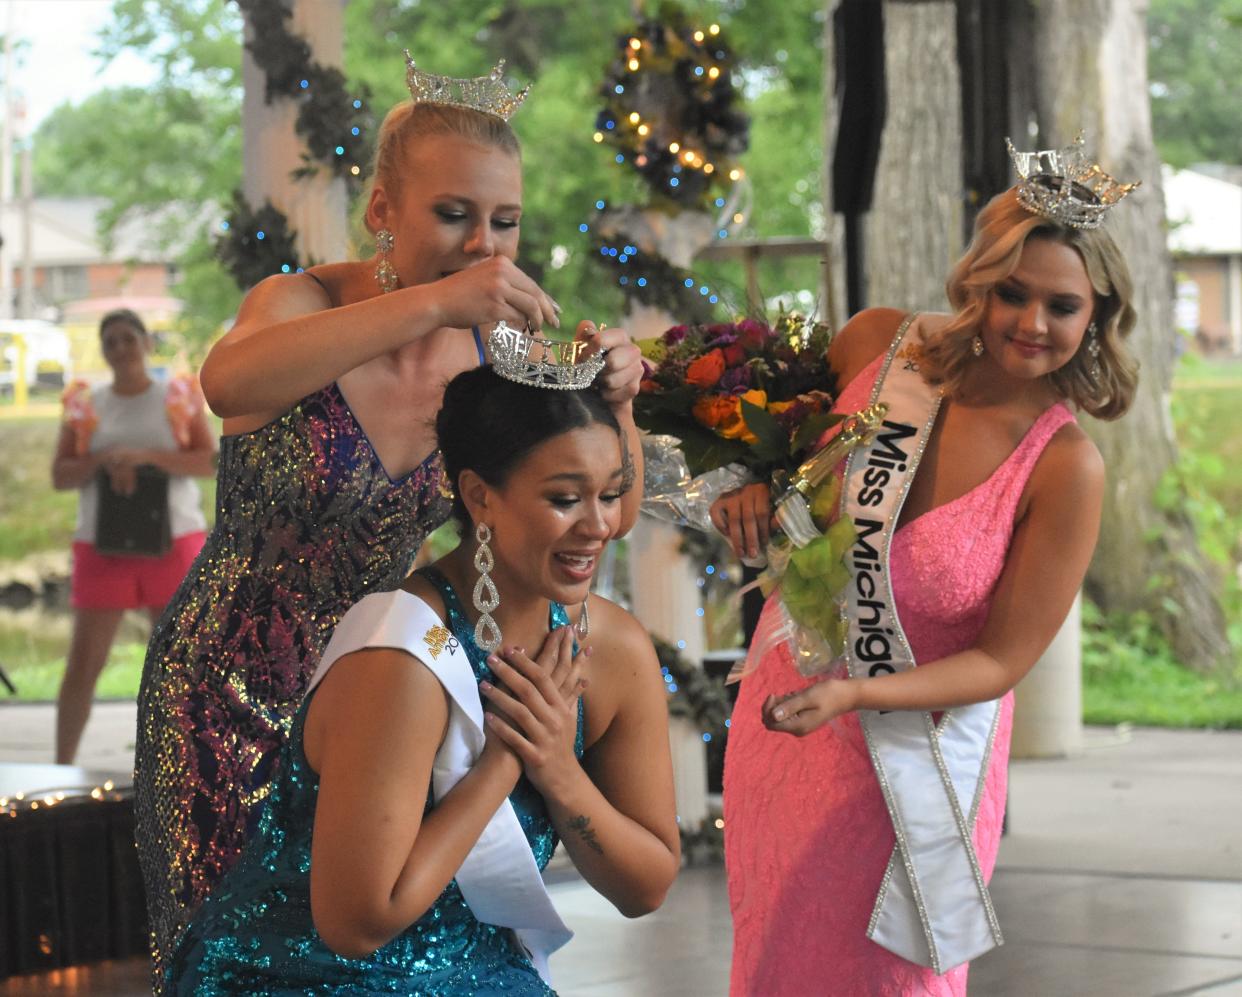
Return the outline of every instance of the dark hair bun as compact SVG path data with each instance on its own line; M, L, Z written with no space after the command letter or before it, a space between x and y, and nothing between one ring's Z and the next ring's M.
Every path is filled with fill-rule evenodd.
M499 376L489 364L465 371L453 378L445 388L442 406L436 418L436 435L448 479L455 487L463 470L470 469L495 488L503 485L514 468L532 451L546 441L568 431L597 423L621 432L611 408L595 387L578 390L552 390L520 384ZM469 519L459 498L455 500L454 514L463 524Z

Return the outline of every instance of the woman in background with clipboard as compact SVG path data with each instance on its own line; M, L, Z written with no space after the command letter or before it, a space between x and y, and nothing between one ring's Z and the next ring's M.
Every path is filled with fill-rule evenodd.
M195 381L186 377L157 381L146 368L152 341L141 319L127 308L105 314L100 325L102 354L113 374L112 382L91 388L79 381L65 391L65 416L52 467L53 486L59 490L80 489L78 519L74 535L71 596L75 622L58 700L55 762L72 765L90 711L96 681L105 664L124 611L144 608L154 622L178 586L202 545L206 527L199 488L192 477L213 475L215 447Z

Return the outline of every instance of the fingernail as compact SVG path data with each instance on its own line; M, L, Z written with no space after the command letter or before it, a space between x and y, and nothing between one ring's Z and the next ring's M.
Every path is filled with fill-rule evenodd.
M554 309L557 314L560 314L563 310L561 305L554 299L550 299L552 303Z
M491 683L483 679L480 683L480 688L486 691L489 691L493 689L493 687Z
M784 719L785 715L785 711L782 709L777 709L772 712L775 720L780 721Z
M498 656L494 654L489 654L486 660L489 665L494 665L499 664L500 660Z

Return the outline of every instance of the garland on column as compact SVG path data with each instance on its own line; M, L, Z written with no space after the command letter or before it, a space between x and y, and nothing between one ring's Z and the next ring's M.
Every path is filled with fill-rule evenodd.
M251 27L253 38L245 46L265 76L265 100L292 99L299 102L295 128L309 149L294 176L299 179L314 174L325 167L354 193L364 180L372 123L366 87L351 95L339 70L311 60L310 46L305 39L291 32L286 24L292 14L287 0L235 0ZM287 218L269 202L260 210L251 209L239 191L216 243L217 254L241 287L248 288L270 274L302 269L293 247L297 234L288 228Z
M743 174L734 159L748 146L749 118L738 109L739 93L732 79L733 54L718 23L698 27L679 6L663 4L658 17L641 18L632 30L618 37L616 53L605 72L600 91L604 103L597 116L594 142L613 147L616 164L632 167L652 190L650 210L715 212L725 208L730 193ZM615 279L627 302L662 308L688 322L708 320L720 295L625 231L623 223L600 199L593 219L578 226L583 233L594 230L598 261L616 268ZM722 239L729 234L728 224L717 232Z

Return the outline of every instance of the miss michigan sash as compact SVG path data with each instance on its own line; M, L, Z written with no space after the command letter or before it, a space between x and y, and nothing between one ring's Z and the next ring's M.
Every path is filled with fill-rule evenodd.
M858 714L897 840L878 893L867 934L874 941L906 959L943 973L1003 943L1000 930L972 843L972 832L999 716L999 700L946 710L937 725L930 712L862 711ZM889 413L873 442L853 451L846 465L840 510L852 517L859 535L847 558L853 576L845 594L849 625L845 658L852 677L875 677L916 667L895 609L889 567L889 550L897 522L941 402L940 392L927 384L919 374L917 344L923 337L919 330L940 320L934 316L910 316L903 322L884 361L870 402L886 402Z

